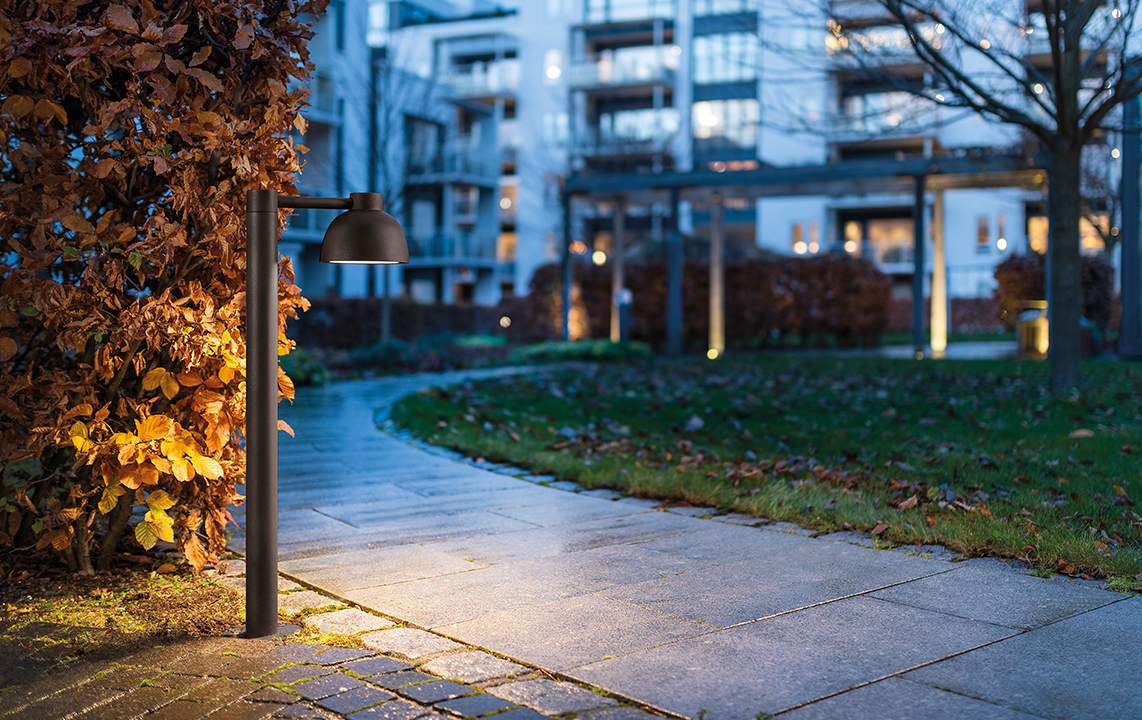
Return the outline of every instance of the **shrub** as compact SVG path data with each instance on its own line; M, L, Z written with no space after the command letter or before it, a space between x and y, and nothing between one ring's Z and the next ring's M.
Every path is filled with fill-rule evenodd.
M650 346L640 342L615 343L608 340L602 340L567 342L546 342L517 349L512 358L516 362L599 361L615 361L650 358L652 354Z
M305 125L298 115L310 69L306 45L311 32L298 15L321 13L325 3L218 0L209 3L91 2L0 0L0 145L0 273L3 291L0 328L0 459L4 481L0 546L50 549L80 571L109 567L119 540L138 510L133 536L147 549L160 539L175 543L197 570L224 548L229 505L242 501L234 487L244 481L245 455L237 438L244 426L245 190L262 186L293 194L298 161L288 133ZM305 305L285 260L279 275L280 328ZM292 395L292 384L284 373L278 377L283 396Z

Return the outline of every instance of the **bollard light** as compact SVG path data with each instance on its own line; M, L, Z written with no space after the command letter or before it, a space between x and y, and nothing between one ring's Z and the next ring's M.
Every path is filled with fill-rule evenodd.
M291 626L278 627L277 553L278 311L279 208L346 210L330 223L323 241L320 260L329 263L398 264L409 263L408 245L399 223L382 209L382 196L378 193L352 193L349 198L279 196L275 189L256 189L247 191L247 317L246 516L246 625L240 635L248 638L288 635L294 630Z

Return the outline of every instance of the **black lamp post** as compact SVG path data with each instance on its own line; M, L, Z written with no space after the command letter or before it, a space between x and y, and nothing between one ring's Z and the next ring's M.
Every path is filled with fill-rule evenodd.
M381 193L352 193L348 199L313 197L279 196L274 189L254 189L247 192L247 308L246 527L247 531L246 618L244 637L264 637L278 634L277 575L278 293L278 208L348 210L332 220L323 239L320 261L330 263L373 264L404 264L410 262L406 240L398 221L383 211Z

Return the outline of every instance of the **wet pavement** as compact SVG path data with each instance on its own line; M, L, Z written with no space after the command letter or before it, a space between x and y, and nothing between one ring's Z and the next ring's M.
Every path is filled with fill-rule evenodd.
M281 572L334 598L405 624L371 633L407 654L408 631L439 639L434 658L480 649L665 713L722 720L744 720L775 713L788 718L980 717L1129 718L1142 706L1142 685L1132 676L1142 659L1142 599L1056 579L1041 579L994 560L965 560L939 548L885 551L850 533L815 538L802 528L689 508L663 509L652 502L590 492L516 469L475 462L376 427L396 398L428 386L464 381L472 372L339 383L299 392L295 404L281 413L298 435L281 443ZM559 712L534 703L530 707L551 716L576 709L559 704Z
M1142 600L1064 579L1031 577L1020 564L961 557L940 547L878 549L872 538L851 532L819 536L796 525L630 498L455 455L394 432L385 415L394 400L427 387L512 372L497 370L347 382L300 390L295 405L281 409L298 438L282 437L280 456L280 607L317 630L358 636L365 650L230 638L180 638L148 648L90 654L73 663L54 656L53 643L77 633L114 633L37 623L0 633L0 688L0 716L15 718L331 718L405 720L443 718L646 720L658 714L712 720L914 718L1137 718L1142 704ZM234 560L218 581L243 591L243 563Z

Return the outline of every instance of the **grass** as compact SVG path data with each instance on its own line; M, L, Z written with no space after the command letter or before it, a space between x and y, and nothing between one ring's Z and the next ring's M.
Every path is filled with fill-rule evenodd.
M1142 445L1142 369L1125 363L1084 363L1084 385L1072 394L1052 395L1045 390L1047 364L1028 361L903 361L766 354L716 361L657 361L597 366L570 372L500 379L407 397L394 408L393 420L432 443L594 487L611 487L635 495L796 522L825 532L846 529L870 531L887 544L941 544L963 553L1024 559L1039 570L1117 579L1114 587L1138 587L1133 577L1142 571L1142 520L1132 502L1142 496L1138 445Z

